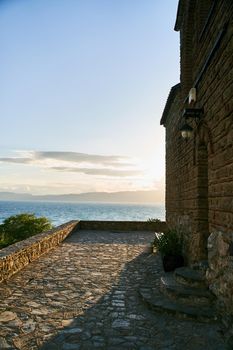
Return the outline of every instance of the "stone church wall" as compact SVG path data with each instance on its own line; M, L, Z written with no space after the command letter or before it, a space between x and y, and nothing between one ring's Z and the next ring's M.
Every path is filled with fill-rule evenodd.
M175 95L167 102L161 122L166 128L166 218L168 226L175 227L183 232L185 240L184 253L188 264L192 264L208 257L209 266L207 277L210 288L218 298L220 308L227 311L229 319L233 316L233 172L233 1L223 0L209 2L190 0L185 2L180 0L180 10L175 29L180 31L181 41L181 84ZM188 141L181 138L179 129L184 121L181 116L184 108L204 108L204 112L200 122L188 121L194 130L194 136ZM195 103L189 104L187 98L190 87L196 87L197 99Z

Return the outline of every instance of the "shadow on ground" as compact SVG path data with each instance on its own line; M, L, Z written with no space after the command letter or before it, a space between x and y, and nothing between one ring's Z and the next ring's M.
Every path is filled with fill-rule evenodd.
M144 286L153 280L153 288L159 289L159 279L163 272L159 256L151 254L148 247L153 238L154 234L149 232L112 232L78 231L65 240L61 245L49 253L34 261L0 287L0 310L4 312L5 321L0 324L0 349L39 350L90 350L94 349L121 350L220 350L225 349L217 326L180 320L165 314L156 314L146 308L139 296L138 290L140 286Z
M140 298L138 292L139 286L147 282L150 277L148 274L148 266L154 266L154 273L158 278L158 287L159 285L159 278L162 272L161 262L159 256L152 255L146 247L143 252L135 258L126 263L119 276L115 278L109 291L97 301L93 301L91 297L87 299L83 310L77 309L76 308L74 299L71 303L70 309L63 312L63 322L64 328L59 331L57 335L49 339L39 348L42 350L73 350L95 349L118 350L124 349L147 350L151 350L155 349L160 350L209 350L220 350L225 348L215 326L176 319L171 316L160 314L155 314L147 309ZM108 237L105 234L93 237L90 242L90 236L79 237L79 244L111 244L112 249L114 250L114 244L127 244L128 251L135 243L135 235L129 236L124 240L124 233L117 233L111 232ZM67 240L67 243L77 244L75 235ZM101 287L101 274L98 281Z

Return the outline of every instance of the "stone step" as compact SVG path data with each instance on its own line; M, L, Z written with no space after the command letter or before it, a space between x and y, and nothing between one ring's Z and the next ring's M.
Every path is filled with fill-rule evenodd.
M204 272L198 270L194 270L190 268L186 267L179 267L181 268L177 268L174 272L176 281L182 284L187 285L191 287L201 287L205 288L206 287L205 276Z
M209 260L202 260L198 262L193 264L192 267L192 269L202 271L204 273L205 273L209 266L208 261Z
M198 306L192 306L181 304L170 299L160 293L156 295L148 292L141 288L139 291L140 296L149 309L153 310L157 312L166 313L174 315L181 318L189 319L193 319L200 322L216 322L217 320L216 312L214 307Z
M183 284L177 283L176 278L175 280L174 274L169 273L162 277L161 278L161 291L169 297L176 300L177 300L178 298L179 302L183 302L190 305L201 305L199 306L207 305L211 305L214 299L214 295L206 288L189 287L189 286Z

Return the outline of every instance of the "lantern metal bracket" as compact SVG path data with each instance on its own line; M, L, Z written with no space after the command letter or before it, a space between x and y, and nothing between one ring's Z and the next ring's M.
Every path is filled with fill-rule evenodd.
M204 109L202 108L185 108L183 112L182 117L184 117L186 119L190 118L194 118L198 120L199 120L204 112Z

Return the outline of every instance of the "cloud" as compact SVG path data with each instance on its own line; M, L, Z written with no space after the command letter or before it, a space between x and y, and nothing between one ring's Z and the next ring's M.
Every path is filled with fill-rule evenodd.
M18 158L11 157L13 158L7 157L8 158L4 157L6 158L0 158L0 162L7 163L12 163L25 164L29 164L33 161L32 160L31 158L24 158L16 157Z
M125 157L117 155L99 155L75 152L39 151L18 151L19 157L4 157L0 158L0 163L10 163L35 166L39 167L43 169L60 171L61 172L65 172L80 173L93 176L126 177L135 176L141 174L135 167L133 160L128 157Z
M85 162L99 164L99 163L103 164L107 164L109 165L118 163L127 158L125 157L113 155L105 156L107 155L97 155L75 152L63 152L48 151L44 152L33 152L33 155L34 159L50 159L63 161L79 163Z
M129 170L110 169L108 168L86 168L58 167L52 167L51 169L58 171L72 172L83 173L89 175L101 175L106 176L121 177L125 177L139 175L140 173L139 171Z
M113 165L117 166L118 165L130 165L130 163L126 164L126 160L129 160L129 158L121 156L111 155L102 155L90 154L75 152L63 152L47 151L45 152L31 151L29 152L20 152L24 155L27 155L27 157L8 157L0 158L0 162L14 163L25 164L35 163L37 161L49 160L64 161L64 162L81 163L102 164L110 166Z

